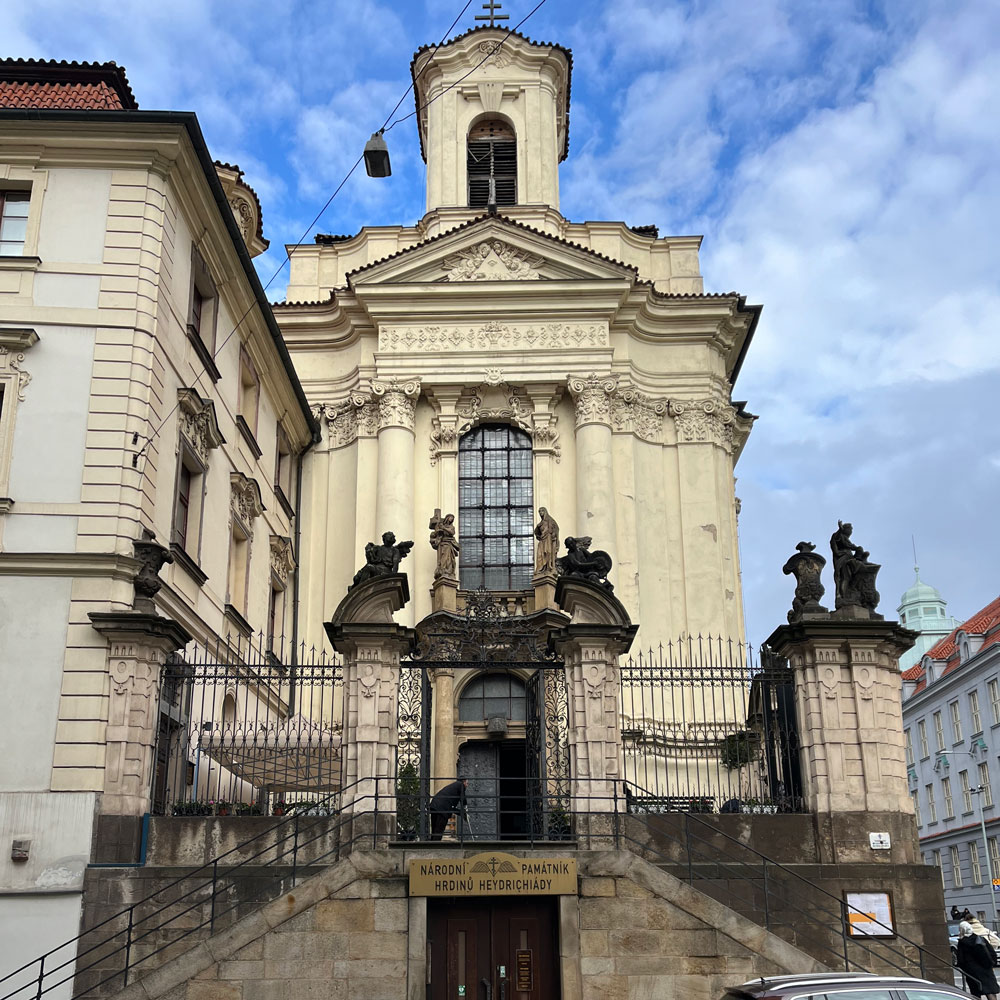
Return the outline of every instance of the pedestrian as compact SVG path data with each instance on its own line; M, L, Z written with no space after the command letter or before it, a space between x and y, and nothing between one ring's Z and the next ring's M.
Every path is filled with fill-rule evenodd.
M968 988L974 997L984 997L988 1000L996 1000L999 988L994 971L997 959L996 952L986 939L976 934L969 922L963 920L960 924L956 963L965 977Z
M996 949L1000 948L1000 937L982 924L978 917L972 917L968 921L975 935L985 939L989 945Z
M450 815L454 814L459 815L466 812L467 807L466 796L468 780L464 778L460 778L439 790L432 798L430 803L431 823L431 840L436 841L441 840Z

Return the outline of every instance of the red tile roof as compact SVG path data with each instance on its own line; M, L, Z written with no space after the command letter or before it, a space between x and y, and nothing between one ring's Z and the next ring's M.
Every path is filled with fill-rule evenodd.
M970 635L983 637L979 651L1000 643L1000 595L989 604L936 643L923 655L937 662L946 664L940 676L945 676L955 671L962 665L957 642L957 637L960 632ZM913 695L926 688L925 672L920 662L901 674L904 681L917 681Z
M136 110L138 106L127 80L124 69L113 62L103 63L82 63L52 60L0 59L0 107L27 108L50 110Z

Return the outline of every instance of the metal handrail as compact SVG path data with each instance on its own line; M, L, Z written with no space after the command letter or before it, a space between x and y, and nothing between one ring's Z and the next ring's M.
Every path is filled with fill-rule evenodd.
M0 996L0 1000L40 998L76 977L94 970L105 971L107 961L121 954L123 964L73 996L82 996L120 978L123 988L136 968L200 930L214 931L219 920L244 903L227 901L221 896L233 874L250 866L282 869L275 879L289 877L293 886L302 867L314 868L347 855L355 846L386 847L394 841L397 789L394 779L362 779L320 801L319 808L335 803L332 813L325 816L288 815L278 823L172 881L1 978L0 986L28 972L20 985ZM568 789L553 795L543 778L536 787L526 789L523 809L504 808L499 783L493 796L478 791L472 798L487 803L481 814L525 816L525 838L510 845L545 843L545 824L536 830L537 805L566 819L565 841L606 847L611 843L668 870L678 868L686 882L725 880L731 905L745 902L754 914L763 913L764 927L782 937L789 924L776 916L793 912L796 927L810 923L829 932L839 928L839 950L813 936L811 952L825 947L833 957L827 964L870 971L857 958L857 951L908 975L916 964L923 975L930 966L951 967L950 961L896 931L893 944L883 938L854 937L847 933L849 906L834 894L785 865L748 846L693 813L672 813L684 823L681 838L650 823L654 816L629 811L636 799L615 782L610 794L571 794ZM154 935L208 903L208 915L143 955L142 945L157 943ZM640 838L638 828L679 845L675 856ZM464 845L484 840L459 820L456 829L457 840ZM331 838L333 846L303 862L302 853L322 838ZM375 788L344 806L340 797L374 780ZM345 838L343 827L366 816L372 820ZM163 899L169 891L195 879L196 884L173 898ZM93 936L117 921L124 922L95 942ZM739 849L741 856L719 847L720 840ZM140 916L141 906L157 904L155 912ZM166 917L166 907L184 906ZM763 908L757 905L756 896L763 891ZM796 888L792 894L785 891L788 881ZM58 953L69 950L69 957L59 960ZM742 895L734 890L734 882L746 891ZM225 859L245 855L230 865ZM422 796L421 810L427 808L427 798ZM916 948L915 958L905 952ZM266 846L253 847L266 838Z

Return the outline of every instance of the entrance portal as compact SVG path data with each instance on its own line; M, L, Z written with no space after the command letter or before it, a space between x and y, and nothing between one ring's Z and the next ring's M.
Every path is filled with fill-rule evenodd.
M467 793L470 830L466 830L466 836L480 840L512 839L523 840L529 837L529 820L526 749L525 740L503 740L499 741L468 741L459 748L458 774L469 778Z
M558 968L557 901L555 897L473 901L429 900L427 921L430 974L429 1000L455 1000L462 997L478 1000L556 1000L560 997Z

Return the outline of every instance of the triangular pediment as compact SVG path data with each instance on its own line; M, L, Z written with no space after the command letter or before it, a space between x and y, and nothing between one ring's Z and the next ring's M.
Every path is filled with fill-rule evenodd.
M500 217L489 217L476 220L370 265L358 269L347 277L351 285L401 283L429 283L617 279L635 277L633 268L580 246Z

